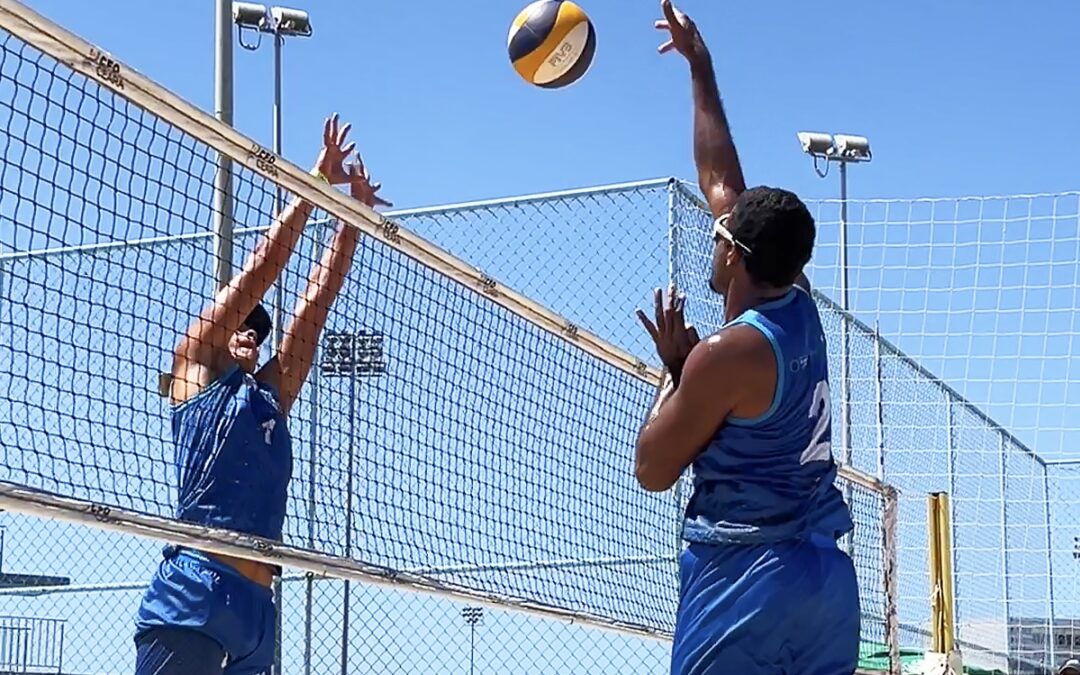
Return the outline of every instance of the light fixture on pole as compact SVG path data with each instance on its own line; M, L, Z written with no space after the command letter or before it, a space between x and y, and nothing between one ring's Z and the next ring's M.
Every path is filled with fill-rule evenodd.
M474 675L475 663L475 638L476 626L482 621L484 610L482 607L477 607L467 606L462 609L462 615L470 629L470 675Z
M871 161L872 155L869 141L866 137L841 134L835 135L817 132L799 132L797 136L803 152L813 157L815 172L822 178L827 177L830 163L838 163L840 167L840 231L839 235L840 279L840 305L845 314L850 312L848 249L847 239L848 219L847 164L852 163L866 163ZM841 322L841 349L842 357L841 380L841 404L843 425L841 429L842 463L850 466L852 459L851 435L850 354L850 329L849 322L846 317Z

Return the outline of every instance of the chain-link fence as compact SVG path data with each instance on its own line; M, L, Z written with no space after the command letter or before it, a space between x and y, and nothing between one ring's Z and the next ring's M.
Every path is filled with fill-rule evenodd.
M285 538L298 545L395 569L441 576L463 585L561 607L597 610L615 626L619 622L656 630L656 638L645 638L487 607L474 623L462 613L469 604L354 583L287 573L281 584L282 672L387 672L421 672L473 662L495 672L664 672L675 606L680 505L631 486L628 437L648 403L649 387L637 388L628 418L590 421L583 382L599 382L596 397L624 397L579 360L575 371L507 384L517 369L498 360L521 358L519 346L506 355L484 352L501 339L492 336L470 354L487 353L491 389L471 407L410 374L427 372L464 391L484 391L477 365L462 364L461 346L423 347L462 311L459 299L447 304L450 315L419 309L448 289L417 290L424 282L390 268L383 243L366 241L330 318L319 361L289 419L297 457ZM4 476L19 483L165 516L171 501L165 402L157 391L158 375L167 368L170 342L192 314L212 285L212 236L206 234L119 244L98 243L6 257L0 265L6 293L0 313L6 353L21 364L4 374L12 409ZM500 282L515 277L575 323L645 354L632 300L667 275L668 210L674 183L658 181L391 215L408 228L422 229L447 250L475 255L472 261ZM4 563L67 580L63 586L7 589L0 606L15 614L65 617L68 626L67 661L76 672L120 672L130 655L132 613L159 557L159 543L13 514L4 516L13 553ZM851 538L868 614L863 634L871 654L887 641L882 494L854 487L848 497L860 526ZM563 267L557 251L542 247L525 271L512 257L529 246L528 233L582 228L605 217L610 227L583 266ZM317 253L336 227L318 213L283 280L287 306ZM578 413L583 436L560 440L562 424L548 408L514 419L552 394L532 389L560 385L568 391L553 404ZM239 219L238 250L251 250L264 232L254 207ZM417 520L435 523L436 541L418 541L402 532L400 524ZM482 461L476 454L484 443L508 443L529 453L512 460L500 451ZM476 247L475 233L495 230L513 217L528 224ZM537 368L560 368L558 357L520 366L533 379ZM605 269L600 291L588 291L589 270ZM49 434L51 428L86 429L59 442ZM70 351L59 356L47 346L57 333ZM64 548L94 555L55 556ZM75 375L82 386L58 386ZM579 451L601 454L583 463ZM440 369L419 365L434 357Z
M819 230L810 274L829 340L834 398L834 420L847 420L846 439L836 444L856 468L879 475L901 491L899 523L899 617L904 647L926 648L930 617L925 494L942 490L951 494L957 630L967 663L1011 673L1037 673L1078 653L1076 626L1080 611L1077 577L1080 461L1070 460L1080 448L1080 367L1074 346L1080 331L1080 196L1076 192L1049 195L925 200L873 200L848 202L849 308L840 307L840 201L810 203ZM680 183L674 209L674 278L690 297L688 312L710 331L722 323L723 302L707 289L712 218L695 191ZM846 382L842 367L845 357L849 365Z

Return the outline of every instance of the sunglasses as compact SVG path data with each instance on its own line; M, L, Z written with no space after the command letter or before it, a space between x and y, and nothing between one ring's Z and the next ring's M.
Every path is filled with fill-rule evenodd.
M719 217L714 221L713 230L713 238L715 243L723 240L743 251L746 255L750 255L752 252L748 246L736 239L727 227L727 223L730 218L730 213Z

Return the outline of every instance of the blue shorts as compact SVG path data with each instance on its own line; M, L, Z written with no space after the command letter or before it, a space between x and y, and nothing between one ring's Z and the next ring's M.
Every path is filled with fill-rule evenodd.
M192 550L185 549L166 554L143 597L136 620L137 675L170 675L174 673L223 673L229 675L261 675L270 672L274 660L275 609L271 590L251 581L229 566Z
M672 655L672 675L851 675L857 668L860 638L860 610L857 578L852 560L829 539L756 545L719 545L691 544L680 556L681 591Z

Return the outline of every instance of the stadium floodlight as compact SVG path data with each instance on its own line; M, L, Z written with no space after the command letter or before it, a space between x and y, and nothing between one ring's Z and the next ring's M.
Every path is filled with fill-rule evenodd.
M816 157L827 158L833 155L836 149L834 144L833 137L829 134L814 132L799 132L797 135L802 148L803 152Z
M313 32L310 16L307 12L294 8L276 6L270 7L257 3L235 2L233 6L233 22L238 28L241 46L251 50L258 49L259 43L252 45L243 43L242 34L245 29L259 33L272 34L278 38L293 37L311 37Z
M313 31L308 13L302 10L275 6L270 9L272 24L272 31L282 36L289 37L310 37Z
M244 2L233 2L233 21L238 27L252 29L262 32L273 32L268 30L271 18L266 6L260 4Z
M869 162L872 158L869 141L865 136L839 135L834 136L835 148L842 162Z

